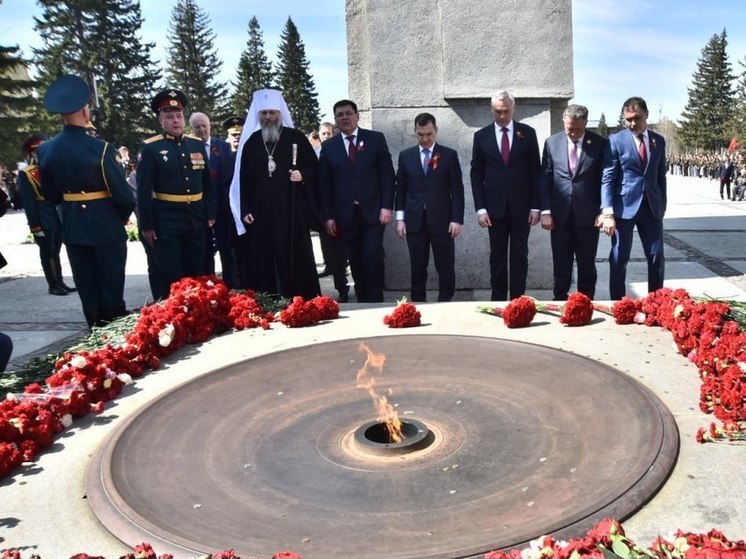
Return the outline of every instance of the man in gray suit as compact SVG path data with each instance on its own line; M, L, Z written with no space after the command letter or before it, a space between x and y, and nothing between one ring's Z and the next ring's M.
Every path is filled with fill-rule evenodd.
M540 183L541 226L550 232L553 260L554 300L566 300L571 284L574 258L577 264L577 290L594 299L597 276L595 261L598 245L601 208L601 180L603 169L603 155L607 139L586 129L588 113L587 108L581 105L568 105L563 114L564 130L547 138L544 145Z

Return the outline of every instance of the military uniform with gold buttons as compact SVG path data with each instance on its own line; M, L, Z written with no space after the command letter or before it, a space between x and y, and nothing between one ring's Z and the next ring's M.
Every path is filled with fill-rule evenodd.
M49 139L44 133L38 132L31 135L23 144L22 151L26 156L28 165L19 172L18 177L19 194L23 202L23 207L30 230L39 249L41 265L48 285L48 290L50 294L63 296L76 289L67 286L63 281L60 257L60 252L62 244L62 230L60 218L56 206L45 199L41 186L39 169L36 163L36 153L39 146Z
M137 173L137 201L140 227L143 232L155 231L154 247L161 278L161 288L156 298L166 298L172 283L184 277L197 276L205 273L205 231L208 221L215 221L216 209L215 195L204 142L197 137L183 134L177 138L165 131L144 141L139 149ZM161 111L182 110L186 107L186 96L180 91L171 89L160 92L153 100L152 108L158 115Z
M123 299L127 250L127 235L124 227L135 206L135 199L117 162L115 146L87 135L85 124L90 112L88 106L90 94L87 83L77 76L63 75L52 84L46 93L44 103L49 112L62 114L65 125L60 133L38 147L39 168L43 195L52 204L61 204L62 237L65 244L85 316L89 326L100 325L126 313L126 307Z

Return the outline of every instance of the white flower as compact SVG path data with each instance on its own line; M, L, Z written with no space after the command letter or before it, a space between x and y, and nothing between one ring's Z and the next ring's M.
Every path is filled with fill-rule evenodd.
M122 373L118 375L119 380L125 385L129 385L133 383L133 379L132 378L129 374L126 373Z
M637 324L641 324L645 323L646 318L646 314L638 311L635 315L633 321Z
M215 286L214 282L213 282L210 280L209 279L206 283L207 286L209 287L213 287Z
M103 388L108 390L111 386L112 385L112 381L110 378L106 378L103 383Z
M160 331L158 335L159 339L159 345L162 347L168 347L173 340L175 330L173 324L169 323Z
M69 363L72 367L80 369L84 368L87 364L87 360L83 356L79 355L75 355L70 361Z
M62 416L61 421L64 427L66 428L70 427L73 423L73 419L71 415L72 414L66 414Z
M117 374L113 371L112 370L107 368L106 372L105 373L105 377L108 379L113 379L117 377Z

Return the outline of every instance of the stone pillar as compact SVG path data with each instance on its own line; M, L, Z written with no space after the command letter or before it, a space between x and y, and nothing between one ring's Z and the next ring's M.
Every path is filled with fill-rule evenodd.
M496 90L509 89L516 98L516 119L536 128L541 149L545 138L562 127L561 114L573 93L571 0L492 0L346 0L346 10L350 98L358 104L361 125L383 132L386 136L396 168L399 151L416 143L413 121L416 114L427 110L437 118L439 131L438 142L458 150L464 178L466 201L465 225L456 243L457 290L489 288L488 235L477 224L469 178L473 133L493 121L490 109L490 98ZM551 254L548 234L536 225L530 235L528 284L530 288L543 289L552 287ZM406 291L409 287L409 259L405 241L397 239L394 226L389 226L385 237L386 259L386 289ZM437 289L436 275L432 262L428 288Z

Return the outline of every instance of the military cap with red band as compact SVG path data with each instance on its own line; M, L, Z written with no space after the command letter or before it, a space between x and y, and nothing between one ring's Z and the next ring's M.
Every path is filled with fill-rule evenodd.
M162 111L170 111L177 110L182 111L186 108L188 104L186 95L182 92L176 89L171 88L162 91L155 95L151 102L151 108L157 115Z

